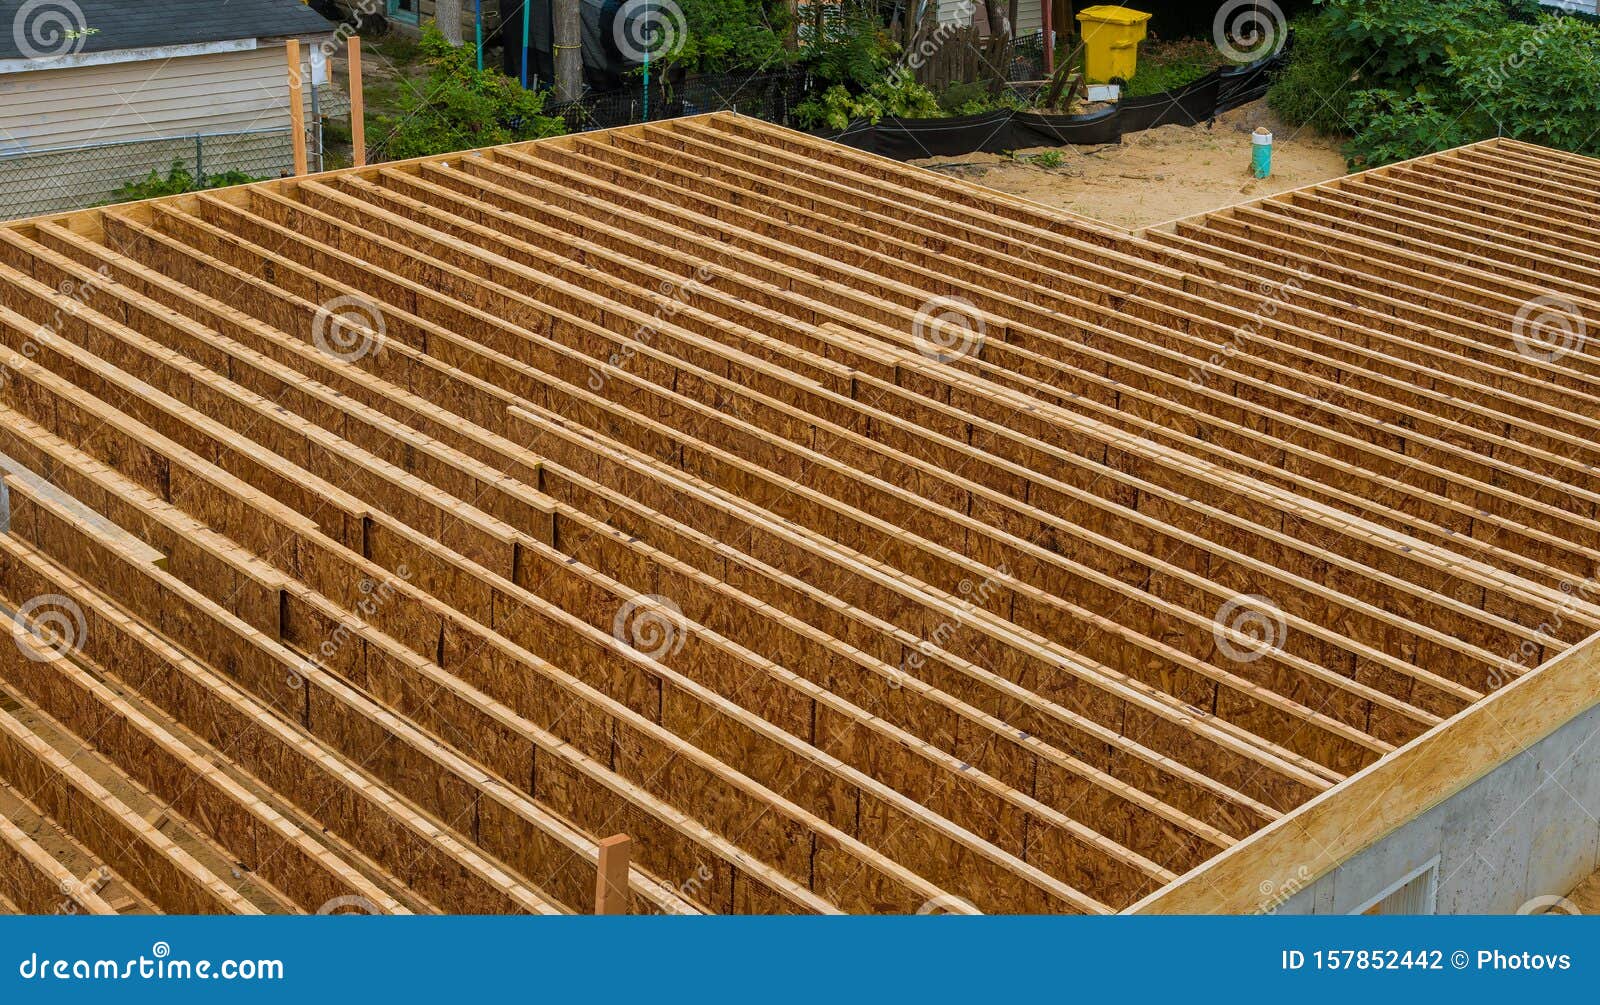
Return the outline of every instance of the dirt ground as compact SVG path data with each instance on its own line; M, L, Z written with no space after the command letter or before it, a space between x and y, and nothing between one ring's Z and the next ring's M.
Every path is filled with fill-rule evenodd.
M925 159L914 162L982 185L1129 229L1137 229L1341 176L1348 170L1339 142L1285 126L1260 100L1224 114L1208 127L1165 126L1127 135L1118 145L1049 147L1015 151L1011 156L980 154ZM1251 134L1258 125L1270 129L1275 137L1272 177L1257 181L1250 172ZM1062 166L1051 168L1029 161L1033 156L1060 150Z

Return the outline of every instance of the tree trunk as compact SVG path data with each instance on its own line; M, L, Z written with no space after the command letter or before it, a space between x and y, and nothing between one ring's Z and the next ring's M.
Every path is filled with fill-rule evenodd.
M555 97L558 102L576 101L582 95L583 75L580 9L579 0L555 0L553 14L553 34L555 82Z
M461 45L463 41L463 0L437 0L435 18L437 26L446 39L454 45Z

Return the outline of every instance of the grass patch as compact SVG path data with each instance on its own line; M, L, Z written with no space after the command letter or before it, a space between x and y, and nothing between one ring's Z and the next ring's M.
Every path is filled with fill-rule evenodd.
M1169 42L1152 41L1141 44L1135 76L1127 82L1122 91L1124 97L1143 97L1178 89L1199 79L1229 62L1210 40L1186 39Z

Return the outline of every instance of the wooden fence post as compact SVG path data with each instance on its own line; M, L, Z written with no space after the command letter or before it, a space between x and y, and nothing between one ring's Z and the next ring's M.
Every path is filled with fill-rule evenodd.
M367 153L366 148L364 114L364 102L361 60L361 38L352 34L348 40L348 70L351 110L351 127L354 167L365 166Z
M302 87L303 81L300 59L300 44L298 39L288 39L286 47L290 95L291 141L295 176L301 176L307 173L307 156Z
M628 878L631 853L631 840L628 836L618 834L599 841L599 865L596 882L595 915L620 915L628 913L631 897Z

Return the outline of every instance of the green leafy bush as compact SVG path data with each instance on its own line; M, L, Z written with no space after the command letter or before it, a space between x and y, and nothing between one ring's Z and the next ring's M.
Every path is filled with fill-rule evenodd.
M785 43L790 27L790 12L787 3L770 3L763 0L678 0L687 30L680 46L664 62L695 72L722 73L743 69L768 70L778 69L791 58Z
M898 45L883 26L872 7L846 5L823 24L820 32L813 31L799 57L800 61L825 88L839 84L859 93L883 78L899 51Z
M853 121L862 120L875 124L885 115L907 118L928 118L941 116L942 112L934 95L925 87L915 82L909 74L893 74L871 85L863 94L853 94L843 85L835 85L797 106L794 111L802 125L811 129L825 128L841 132Z
M1532 23L1510 23L1470 54L1460 54L1452 61L1461 97L1479 136L1502 135L1585 154L1600 154L1600 139L1595 132L1600 123L1600 26L1577 18L1544 16Z
M1323 16L1341 61L1354 69L1362 87L1386 88L1406 93L1425 88L1427 84L1447 76L1451 56L1478 42L1481 36L1509 24L1509 12L1504 0L1323 0Z
M1332 36L1331 27L1326 19L1318 16L1303 16L1293 23L1293 45L1287 67L1280 73L1268 90L1267 99L1269 106L1288 124L1295 127L1306 126L1325 135L1343 134L1350 131L1345 112L1350 100L1354 69L1345 62Z
M1447 103L1431 92L1403 95L1396 91L1373 89L1356 93L1349 106L1349 118L1355 134L1345 151L1353 167L1371 167L1446 149L1477 139L1469 125L1462 122L1453 102Z
M408 93L401 99L401 115L379 119L380 127L388 134L383 147L391 159L432 155L557 135L565 131L562 119L544 115L545 92L524 90L516 80L490 69L478 70L472 47L454 47L430 24L419 46L431 69L420 93Z
M116 189L107 203L118 203L248 183L262 180L239 171L232 171L206 176L203 181L198 180L181 160L175 160L164 177L159 171L153 170L144 178L129 182Z

